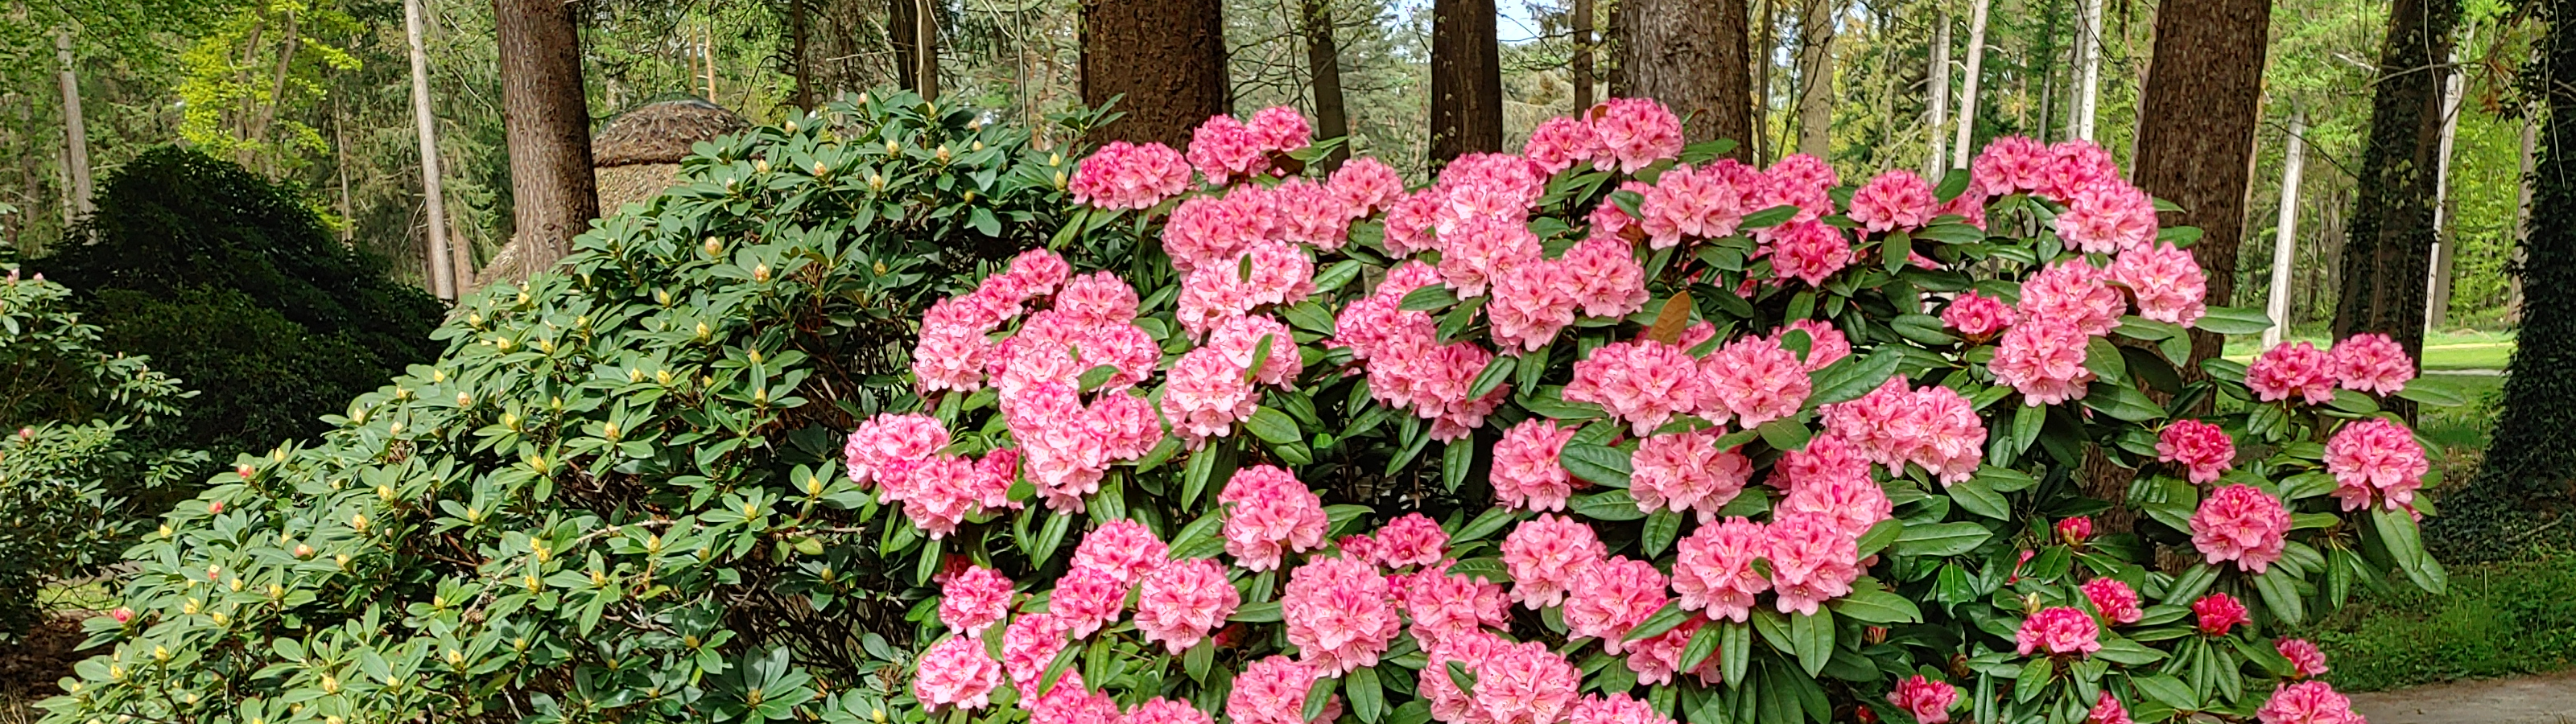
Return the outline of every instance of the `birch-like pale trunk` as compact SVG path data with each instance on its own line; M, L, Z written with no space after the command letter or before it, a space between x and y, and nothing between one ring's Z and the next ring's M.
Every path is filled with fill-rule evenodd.
M443 198L443 187L429 87L423 11L420 0L404 0L410 71L410 98L415 118L426 212L427 255L434 294L444 301L455 301L461 292L457 270L450 252L445 226L447 219Z
M1809 0L1800 25L1800 52L1797 65L1799 97L1797 103L1798 134L1797 149L1799 153L1825 158L1831 156L1830 131L1834 92L1834 64L1833 47L1841 0Z
M75 74L71 30L67 27L56 30L54 41L59 70L58 81L62 97L66 134L66 172L71 193L71 208L74 214L85 216L93 211L93 188L85 120L77 78Z
M2452 68L2445 76L2445 87L2441 110L2443 118L2438 144L2433 216L2436 233L2429 270L2426 305L2426 328L2428 335L2447 323L2447 311L2451 287L2454 249L2448 180L2464 87L2464 75ZM2456 49L2451 60L2457 62Z
M1936 181L1942 177L1947 156L1947 132L1950 73L1949 63L1950 23L1945 0L1935 0L1935 21L1930 57L1928 96L1929 100L1929 112L1927 140L1930 152L1924 166L1924 176Z
M2302 112L2294 110L2287 136L2279 212L2268 295L2267 314L2275 323L2263 332L2263 347L2267 349L2281 341L2284 329L2289 325L2289 292L2295 253L2298 197L2302 176L2305 146L2303 135L2306 129Z
M2078 79L2075 100L2068 105L2075 116L2070 129L2075 138L2088 141L2095 140L2096 122L2100 80L2103 0L2081 0L2084 10L2084 17L2077 33Z
M1958 123L1954 137L1952 169L1967 169L1971 151L1970 146L1978 105L1980 78L1988 16L1991 0L1974 0L1969 40L1965 62L1965 77L1958 112Z

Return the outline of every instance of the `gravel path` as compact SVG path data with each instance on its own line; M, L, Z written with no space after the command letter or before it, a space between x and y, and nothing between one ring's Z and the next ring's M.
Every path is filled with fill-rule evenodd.
M2374 724L2576 724L2576 671L2532 677L2459 682L2384 692L2363 693L2352 696L2357 710Z

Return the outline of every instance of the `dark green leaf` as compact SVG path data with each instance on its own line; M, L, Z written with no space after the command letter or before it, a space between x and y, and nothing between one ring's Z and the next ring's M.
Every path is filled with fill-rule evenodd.
M1980 524L1966 522L1907 525L1898 538L1894 547L1898 554L1916 556L1945 556L1961 554L1973 550L1991 537L1992 532Z

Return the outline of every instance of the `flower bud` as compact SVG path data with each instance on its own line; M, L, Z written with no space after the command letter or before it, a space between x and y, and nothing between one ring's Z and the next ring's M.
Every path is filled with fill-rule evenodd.
M2059 537L2071 546L2079 546L2093 535L2092 522L2089 516L2076 516L2059 521L2055 527Z

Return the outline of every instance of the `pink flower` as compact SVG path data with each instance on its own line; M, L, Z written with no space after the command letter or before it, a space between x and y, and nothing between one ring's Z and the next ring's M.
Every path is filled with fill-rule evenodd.
M1323 547L1328 521L1319 497L1284 469L1265 464L1237 470L1218 497L1219 503L1231 506L1223 528L1227 552L1237 558L1239 565L1254 571L1278 569L1283 551L1304 551Z
M1887 697L1889 702L1906 711L1920 724L1942 724L1950 720L1949 711L1956 702L1959 695L1957 688L1945 682L1933 681L1919 674L1900 682Z
M1994 139L1980 152L1971 165L1972 191L1968 195L1999 196L2038 189L2053 157L2046 145L2027 137L2009 136Z
M2197 626L2202 633L2213 636L2225 636L2234 626L2252 623L2246 607L2235 598L2223 592L2208 594L2195 601L2190 607L2196 616Z
M972 392L983 388L985 366L994 346L984 333L966 328L933 325L925 322L922 333L913 351L912 367L920 392L927 393L942 390Z
M1639 682L1650 685L1664 685L1671 684L1691 639L1708 619L1698 616L1689 616L1674 628L1664 633L1623 643L1627 668L1636 674ZM1707 664L1703 662L1701 669L1706 670Z
M1043 249L1031 249L1016 256L1009 262L1007 274L1015 280L1016 287L1028 297L1052 295L1057 288L1070 277L1070 266L1066 260L1051 250Z
M1447 204L1446 193L1435 187L1414 192L1398 199L1387 208L1385 234L1382 243L1390 255L1401 257L1436 247L1431 235L1436 213Z
M2061 520L2054 526L2059 538L2071 546L2080 545L2091 538L2093 534L2092 519L2088 516L2076 516Z
M1123 141L1112 141L1079 164L1068 185L1075 201L1100 208L1138 210L1150 208L1166 199L1187 191L1191 168L1180 152L1159 143L1133 144Z
M1411 635L1428 650L1443 649L1460 637L1474 634L1484 627L1503 627L1509 624L1509 602L1502 587L1483 578L1447 573L1447 563L1441 562L1409 575L1399 577L1404 586L1400 598L1412 622Z
M2388 510L2411 509L2413 497L2429 467L2424 449L2405 428L2384 418L2372 417L2349 424L2328 440L2325 461L2328 471L2335 476L2339 488L2332 494L2342 502L2342 510L2351 511L2368 507L2375 495Z
M1642 266L1635 257L1632 244L1616 237L1593 236L1585 239L1566 251L1559 263L1579 287L1571 292L1587 317L1622 317L1640 310L1649 298L1644 282Z
M1936 211L1936 218L1943 216L1960 216L1960 222L1974 227L1981 231L1986 230L1986 209L1988 198L1972 189L1942 204Z
M2323 681L2308 681L2280 686L2255 713L2260 724L2366 724L2364 717L2351 709L2349 700Z
M1793 491L1811 484L1862 485L1875 485L1870 476L1868 461L1857 447L1837 434L1828 431L1813 437L1804 449L1784 452L1774 467L1774 473L1766 480L1774 486Z
M1511 644L1490 633L1479 631L1424 642L1427 665L1417 672L1417 690L1421 699L1427 701L1433 719L1448 724L1493 724L1480 703L1460 690L1452 677L1448 664L1455 661L1470 674L1477 674L1496 651Z
M2098 629L2092 616L2077 608L2061 606L2041 609L2027 617L2016 633L2017 652L2025 656L2042 651L2050 655L2088 654L2099 650Z
M1860 574L1855 538L1837 529L1833 521L1817 515L1778 514L1770 527L1772 576L1778 596L1777 609L1783 613L1794 611L1804 614L1815 614L1822 602L1851 593L1850 585Z
M975 566L962 573L952 577L943 585L939 616L943 624L966 637L975 637L1007 615L1014 585L1008 578L991 568Z
M1269 165L1261 134L1230 116L1219 115L1213 117L1195 129L1186 156L1188 160L1207 180L1210 185L1222 185L1235 179L1268 170Z
M2190 327L2204 314L2205 275L2189 252L2179 249L2168 243L2157 242L2152 244L2144 244L2122 251L2111 265L2110 276L2114 281L2130 289L2137 302L2140 317Z
M1077 677L1068 673L1052 689L1032 702L1023 701L1023 706L1029 710L1029 724L1117 724L1123 716L1116 702L1104 692L1090 690L1075 681Z
M1136 317L1139 298L1134 288L1111 272L1095 272L1074 277L1065 283L1054 300L1054 310L1062 313L1076 324L1087 326L1129 325Z
M1377 548L1374 559L1377 564L1393 568L1412 566L1428 566L1440 561L1445 555L1448 536L1434 521L1418 512L1413 512L1390 521L1380 528L1376 535Z
M1340 199L1345 210L1356 219L1389 209L1405 194L1403 180L1395 170L1375 158L1361 157L1348 160L1330 176L1326 185Z
M1598 134L1600 153L1593 158L1595 167L1601 171L1616 167L1623 173L1633 173L1656 161L1677 156L1683 150L1684 142L1679 118L1657 101L1645 98L1612 98L1596 106L1588 112L1592 127Z
M2198 420L2180 420L2159 432L2156 448L2159 461L2182 465L2187 468L2189 480L2197 485L2217 480L2231 467L2235 452L2232 440L2220 426Z
M1273 189L1272 194L1282 238L1286 241L1329 250L1340 248L1346 239L1351 213L1340 196L1325 186L1300 178L1289 178Z
M1162 413L1171 423L1173 431L1194 444L1208 437L1229 436L1236 421L1250 416L1257 405L1257 393L1240 368L1229 361L1223 350L1203 346L1184 355L1169 371L1163 399Z
M1236 678L1227 699L1226 714L1235 724L1308 724L1302 715L1309 690L1322 673L1313 666L1275 655L1248 664ZM1320 722L1330 722L1332 718L1322 718Z
M2102 691L2098 697L2096 702L2088 711L2085 724L2133 724L2123 705L2110 691Z
M1574 117L1559 116L1541 122L1532 132L1521 153L1549 174L1556 174L1580 161L1587 161L1605 152L1598 134L1589 123Z
M1523 222L1506 218L1479 216L1462 221L1453 229L1443 230L1437 237L1443 256L1438 266L1445 284L1456 291L1461 298L1483 296L1493 277L1513 267L1543 260L1543 250L1540 241Z
M1491 323L1494 344L1507 353L1516 348L1533 352L1553 341L1560 330L1574 321L1579 300L1577 296L1584 284L1565 264L1554 260L1536 259L1507 268L1490 278L1494 295L1484 310Z
M1838 475L1790 479L1791 488L1781 500L1775 513L1775 522L1782 514L1810 519L1845 538L1855 539L1879 522L1892 517L1892 504L1881 487L1864 473L1856 475ZM1829 434L1814 439L1840 439Z
M1035 700L1045 671L1068 642L1069 622L1051 612L1020 616L1005 627L1002 650L1002 665L1020 691L1022 701ZM1076 688L1080 687L1078 673L1068 669L1057 683L1059 689L1070 683Z
M1872 179L1855 191L1850 201L1848 215L1870 232L1921 228L1932 218L1936 200L1932 184L1913 172L1899 169L1887 171Z
M1798 319L1774 330L1771 339L1785 348L1789 348L1788 337L1791 332L1804 332L1809 340L1802 358L1803 367L1810 372L1819 370L1851 354L1851 345L1842 331L1825 322L1811 319Z
M1290 151L1304 148L1310 144L1312 132L1310 125L1296 108L1284 106L1274 106L1260 110L1254 114L1248 125L1262 147L1266 151Z
M1770 229L1768 252L1775 279L1798 279L1812 286L1822 286L1823 280L1852 263L1855 258L1851 245L1840 230L1816 220L1795 221Z
M1718 238L1734 234L1747 210L1745 204L1748 192L1758 188L1763 181L1758 173L1732 160L1721 160L1695 170L1687 165L1680 165L1664 172L1653 185L1641 188L1638 227L1649 239L1651 248L1672 248L1686 238Z
M870 483L890 464L919 462L928 459L950 443L949 433L937 419L924 414L887 414L874 417L860 424L846 439L844 451L847 474L853 482L864 486Z
M1612 693L1605 696L1586 696L1574 704L1567 717L1568 724L1672 724L1674 719L1646 702L1635 699L1624 693Z
M2328 354L2305 342L2279 344L2267 350L2250 365L2245 376L2245 383L2264 402L2288 399L2296 394L2308 404L2322 404L2333 399L2337 380L2331 369Z
M1124 612L1125 600L1132 584L1121 579L1116 572L1100 568L1074 567L1059 579L1049 602L1050 612L1064 619L1070 626L1069 633L1075 639L1086 638L1100 628L1117 620Z
M2190 524L2194 544L2211 564L2233 559L2244 570L2259 574L2282 555L2290 521L2289 512L2279 500L2252 486L2237 484L2219 488L2202 501Z
M2329 671L2324 654L2315 644L2304 639L2283 637L2275 641L2276 650L2291 663L2293 669L2292 676L2299 678L2311 678L2319 676Z
M2088 391L2086 385L2096 377L2084 364L2089 338L2073 324L2059 319L2026 318L2007 331L1989 369L1999 381L2012 386L2024 396L2025 404L2035 406L2055 404L2084 397Z
M1478 669L1476 683L1472 691L1475 704L1491 724L1549 724L1560 721L1576 697L1580 678L1574 665L1551 651L1544 641L1529 641L1513 644L1498 644Z
M1721 433L1717 428L1657 435L1645 438L1632 456L1631 491L1641 511L1669 510L1677 513L1696 509L1702 523L1716 519L1717 511L1737 496L1753 472L1750 460L1733 449L1719 450L1714 443Z
M2108 285L2110 274L2081 258L2070 258L2051 265L2024 282L2017 312L2025 320L2065 320L2087 335L2104 335L2117 327L2129 307L2120 293Z
M1538 518L1520 523L1501 545L1501 556L1514 583L1511 592L1512 599L1533 610L1560 604L1579 573L1606 556L1606 547L1599 541L1590 527L1573 519L1542 513Z
M2094 579L2083 584L2080 589L2094 608L2105 620L2114 625L2123 625L2135 623L2143 618L2140 595L2127 584L2119 580L2105 577Z
M1608 653L1616 654L1622 651L1622 638L1667 603L1665 576L1650 562L1615 556L1584 567L1575 577L1562 613L1571 636L1601 638Z
M1128 520L1113 520L1101 524L1085 536L1074 552L1069 568L1096 568L1110 572L1121 584L1134 582L1144 573L1162 564L1169 550L1168 546L1140 523Z
M1858 399L1824 407L1826 429L1856 444L1866 457L1899 473L1909 461L1936 475L1945 487L1971 478L1981 461L1986 432L1971 403L1950 388L1935 386L1909 390L1905 377L1891 377L1881 387Z
M2124 252L2144 247L2155 240L2158 222L2152 200L2143 190L2114 178L2106 178L2074 190L2071 196L2064 197L2067 208L2055 218L2055 230L2070 246L2087 253L2105 253Z
M1158 696L1141 703L1124 715L1116 724L1215 724L1210 716L1186 702L1168 699Z
M1361 667L1374 666L1402 626L1388 582L1370 563L1346 558L1321 558L1294 569L1281 597L1281 613L1287 640L1301 651L1301 662L1314 666L1318 674L1336 676Z
M1283 387L1288 384L1302 371L1302 360L1296 349L1296 340L1287 326L1266 315L1254 315L1229 319L1211 332L1204 348L1221 350L1230 364L1239 370L1250 373L1258 362L1260 369L1253 382ZM1263 355L1261 344L1267 339L1267 354Z
M1762 188L1746 206L1751 209L1758 210L1781 205L1795 206L1798 210L1789 223L1796 224L1817 221L1834 210L1835 204L1829 190L1838 184L1838 176L1829 164L1816 156L1805 154L1792 154L1777 161L1768 169L1762 172ZM1779 227L1757 233L1757 237L1770 233L1775 240Z
M1972 340L1984 340L2014 324L2016 317L2012 309L1997 298L1982 296L1973 290L1953 299L1940 316L1946 325Z
M1732 417L1740 428L1751 429L1771 420L1795 416L1812 390L1812 380L1804 363L1775 339L1749 336L1738 338L1715 351L1698 368L1707 381L1696 400L1698 413L1720 423ZM1648 429L1642 428L1636 431L1641 435Z
M1771 555L1767 527L1739 516L1714 524L1706 524L1679 542L1676 562L1673 566L1672 582L1683 610L1704 610L1711 619L1726 619L1741 623L1747 620L1756 595L1769 589L1772 583L1753 568L1753 560Z
M1253 196L1239 189L1225 196L1196 196L1182 200L1173 210L1162 231L1161 242L1175 269L1186 273L1204 265L1215 265L1219 260L1232 259L1250 242L1260 240L1261 235L1250 229L1252 218L1261 215Z
M1233 614L1240 602L1240 595L1228 581L1222 566L1212 559L1195 558L1165 562L1145 573L1133 623L1145 642L1162 642L1172 655L1179 655L1197 644Z
M1489 481L1495 492L1497 502L1508 507L1537 511L1563 511L1572 489L1569 476L1558 460L1562 447L1576 431L1575 427L1563 426L1544 418L1533 417L1510 428L1494 445Z
M2080 190L2104 184L2121 183L2118 170L2108 151L2091 141L2069 140L2052 145L2049 149L2050 159L2042 174L2037 190L2040 195L2065 204Z
M2401 347L2386 334L2364 332L2336 342L2329 352L2331 369L2343 388L2380 395L2392 395L2403 390L2405 384L2416 376L2414 362Z
M1643 231L1638 226L1638 220L1612 201L1604 198L1586 217L1588 227L1586 239L1614 239L1633 243L1641 238ZM1615 190L1633 192L1642 195L1651 191L1654 187L1642 181L1623 181Z
M1633 434L1642 436L1650 433L1676 415L1689 412L1695 404L1705 405L1699 362L1678 347L1651 340L1607 344L1573 366L1573 378L1562 393L1567 400L1599 404L1615 416L1630 423ZM1796 375L1796 396L1802 400L1806 391L1806 376L1801 372ZM1789 382L1782 380L1776 386L1787 390ZM1786 367L1795 368L1795 357L1790 357ZM1796 400L1788 403L1793 413ZM1761 401L1778 404L1767 398ZM1777 355L1787 357L1785 350Z
M920 656L912 682L912 692L925 706L935 708L952 706L962 709L978 709L988 705L988 693L999 684L1001 666L988 655L981 641L973 636L951 636L931 646Z

